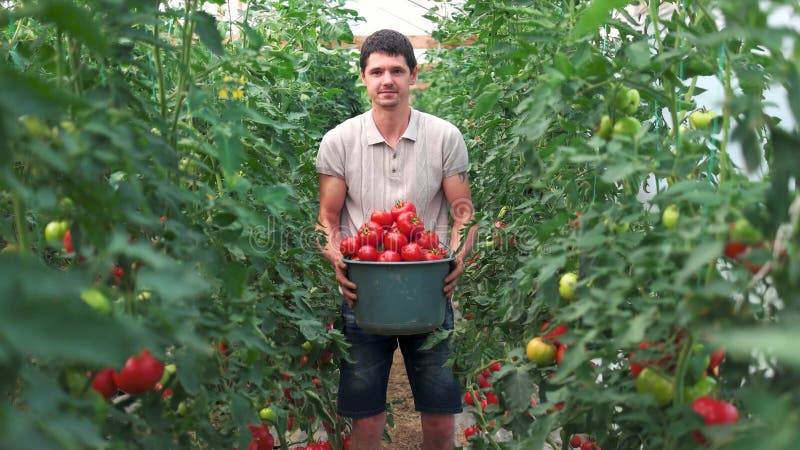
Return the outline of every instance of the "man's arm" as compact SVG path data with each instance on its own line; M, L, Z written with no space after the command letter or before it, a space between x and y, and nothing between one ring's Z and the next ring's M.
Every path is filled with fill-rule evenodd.
M474 212L467 173L463 172L443 179L442 184L443 190L449 204L454 221L451 232L450 247L454 250L459 249L454 258L452 270L445 279L444 291L447 298L451 297L459 277L463 271L465 258L471 253L476 237L478 228L477 224L465 230L468 224L473 218Z
M323 232L327 240L323 247L318 241L318 246L324 257L333 265L337 280L345 297L352 303L356 298L355 290L357 286L348 279L346 274L347 266L343 261L343 257L339 249L342 238L340 230L340 216L345 201L347 188L344 180L334 176L320 174L319 181L319 194L320 206L316 230Z

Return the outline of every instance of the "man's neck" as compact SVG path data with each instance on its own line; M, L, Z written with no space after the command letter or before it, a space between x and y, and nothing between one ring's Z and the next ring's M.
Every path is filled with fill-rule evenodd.
M381 134L390 147L395 148L400 139L405 132L410 121L411 108L409 104L402 107L398 107L394 109L377 108L373 107L372 112L373 121Z

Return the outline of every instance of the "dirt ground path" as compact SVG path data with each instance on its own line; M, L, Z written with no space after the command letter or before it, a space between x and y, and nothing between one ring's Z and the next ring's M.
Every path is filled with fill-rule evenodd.
M421 436L420 414L414 410L413 398L408 381L401 352L397 350L394 355L387 391L387 401L392 404L394 415L394 427L389 429L389 434L392 439L391 443L384 442L381 448L383 450L420 450L422 441ZM464 446L463 432L465 415L456 415L456 433L457 445Z
M389 429L389 433L392 438L392 443L383 443L382 450L415 450L420 449L421 443L420 418L419 413L414 410L413 398L408 381L401 352L397 350L394 355L393 365L391 370L387 392L387 401L392 404L394 416L394 427Z

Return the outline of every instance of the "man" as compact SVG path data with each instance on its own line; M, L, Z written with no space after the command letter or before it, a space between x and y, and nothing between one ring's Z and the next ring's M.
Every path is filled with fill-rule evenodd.
M428 335L388 336L367 334L356 325L352 311L357 301L356 286L347 276L347 267L338 248L343 235L355 235L358 226L367 221L371 210L388 209L396 200L408 200L416 205L418 215L428 229L433 229L441 236L446 236L451 214L450 248L457 249L466 236L444 281L443 290L447 300L444 328L453 329L453 313L450 301L458 279L463 270L465 256L470 253L477 226L465 231L473 215L470 189L467 176L468 157L462 134L449 122L411 108L409 101L410 86L416 82L418 68L411 43L404 35L390 30L381 30L368 37L362 46L360 57L361 79L371 100L372 110L346 121L327 133L322 140L317 157L317 169L320 179L320 205L318 228L326 234L326 245L320 249L333 266L344 300L342 307L345 324L344 334L351 345L350 352L353 363L341 362L338 407L340 415L352 418L352 450L378 450L385 423L386 390L394 352L399 344L403 354L416 408L420 412L424 450L453 449L454 414L461 412L461 392L451 370L442 366L450 354L449 341L444 341L429 350L419 350Z

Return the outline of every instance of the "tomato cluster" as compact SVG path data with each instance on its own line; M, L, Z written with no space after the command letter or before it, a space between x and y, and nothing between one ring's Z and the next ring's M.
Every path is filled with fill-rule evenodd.
M491 379L494 373L498 371L502 368L502 364L498 361L494 361L477 375L477 381L478 389L470 389L463 395L464 403L473 407L480 407L481 411L485 411L488 406L494 404L499 405L500 399L493 390ZM473 436L480 436L482 429L480 422L474 425L464 428L464 436L468 439ZM489 428L494 427L495 421L491 421L487 426Z
M371 213L370 220L359 227L356 235L344 238L340 244L340 251L344 257L352 260L386 262L421 261L440 260L448 256L448 252L440 243L439 237L434 230L425 230L422 220L417 216L414 204L408 201L402 200L395 203L390 210L376 210Z
M570 447L575 449L586 450L602 450L596 442L590 440L584 436L579 434L574 434L569 442Z
M138 395L157 387L164 373L165 365L152 355L148 349L143 349L139 354L129 357L122 370L118 372L113 368L106 368L95 374L91 387L108 400L120 390L131 395Z

